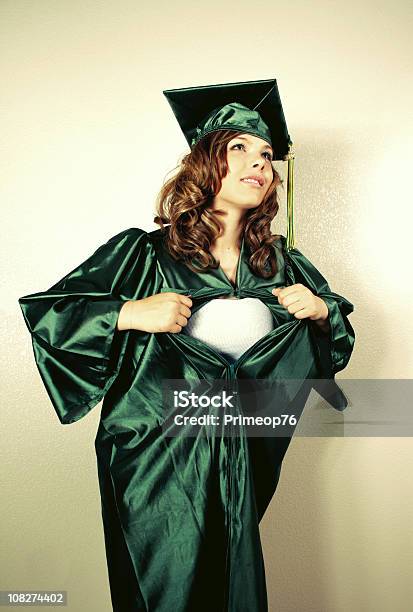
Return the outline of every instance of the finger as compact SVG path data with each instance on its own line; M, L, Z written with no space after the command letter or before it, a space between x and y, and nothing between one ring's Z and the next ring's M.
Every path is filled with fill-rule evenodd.
M283 287L282 296L283 298L295 293L301 294L304 289L305 291L305 287L301 284L297 282L296 284L288 286L284 288Z
M171 327L170 332L173 333L177 333L181 332L182 328L183 327L177 324L175 324Z
M293 303L302 298L302 293L298 290L290 290L290 286L277 295L278 301L282 306L287 307L288 305Z
M299 292L300 294L300 290L304 287L300 284L299 283L292 285L288 286L278 287L272 290L272 293L277 296L282 298L283 299L287 296L293 293Z
M272 292L274 295L278 295L278 293L286 287L283 286L279 286L281 287L277 287L273 289L272 288Z
M184 305L181 305L178 313L188 318L192 315L190 308Z
M301 311L306 308L300 301L297 301L286 307L288 311L290 314L294 314Z
M190 297L188 296L178 294L179 298L179 301L183 304L189 307L193 306L192 305L192 301Z
M302 302L302 297L300 293L298 292L294 292L282 298L282 305L286 307L290 307L289 306L298 302ZM301 305L301 309L305 306Z
M306 308L304 308L293 315L298 319L302 319L306 318L310 316L310 311Z
M188 319L184 316L180 314L177 315L176 324L177 324L181 326L186 326L188 322Z

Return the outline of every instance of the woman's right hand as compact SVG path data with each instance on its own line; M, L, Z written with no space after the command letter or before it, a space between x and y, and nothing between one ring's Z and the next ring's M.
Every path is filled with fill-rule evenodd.
M143 331L152 333L161 332L166 332L179 333L182 329L182 327L187 325L187 320L191 315L192 300L187 296L171 292L166 292L157 294L138 300L130 300L125 303L120 310L117 325L117 329L121 331L130 329Z

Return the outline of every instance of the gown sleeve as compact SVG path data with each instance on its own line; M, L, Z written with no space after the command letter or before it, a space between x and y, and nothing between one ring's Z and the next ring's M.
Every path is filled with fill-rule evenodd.
M85 416L104 396L114 381L120 369L130 330L118 331L117 326L118 315L124 302L130 299L139 299L151 294L153 273L150 246L147 232L138 228L130 228L114 236L101 246L87 259L46 291L20 297L18 301L26 324L31 336L34 355L37 367L50 399L61 423L70 424ZM134 296L126 297L122 291L128 280L133 287Z
M312 290L315 294L324 300L328 307L330 328L329 333L322 332L315 323L311 328L314 339L318 347L322 374L323 378L333 378L336 373L344 369L348 363L353 350L355 339L355 332L347 316L354 311L354 305L344 297L336 293L332 292L325 278L317 269L298 249L295 248L283 253L286 261L286 270L291 279L292 283L300 283Z

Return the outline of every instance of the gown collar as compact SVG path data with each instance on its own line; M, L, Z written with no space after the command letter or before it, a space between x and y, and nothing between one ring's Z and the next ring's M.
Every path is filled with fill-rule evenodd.
M240 252L236 269L235 284L232 283L220 266L216 268L210 268L202 272L196 272L188 267L184 262L172 259L164 244L163 237L159 229L149 234L155 247L158 263L158 268L162 278L162 290L171 290L171 291L212 294L219 293L241 297L253 292L267 294L273 287L284 283L284 261L279 248L276 249L278 265L278 271L273 277L266 279L254 274L249 266L250 250L243 234L240 245ZM195 257L191 262L196 266Z

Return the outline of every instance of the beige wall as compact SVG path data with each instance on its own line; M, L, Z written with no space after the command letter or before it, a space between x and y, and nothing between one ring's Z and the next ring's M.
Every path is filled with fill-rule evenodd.
M358 338L350 366L340 375L346 378L412 378L411 253L412 31L412 4L405 0L258 2L171 2L48 0L3 0L0 5L2 99L1 118L2 148L1 171L3 291L1 301L2 339L1 479L2 483L0 569L0 588L67 589L71 611L108 612L110 608L93 441L99 418L99 407L76 425L61 427L35 368L30 340L16 301L19 296L46 289L89 255L110 236L132 225L151 230L154 198L166 174L187 149L161 89L277 77L296 154L296 244L328 278L332 289L356 304L351 320ZM413 609L412 448L411 438L296 438L290 446L276 495L261 525L271 612L404 612ZM274 230L285 233L285 202Z

